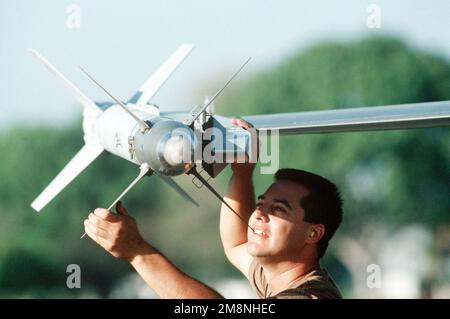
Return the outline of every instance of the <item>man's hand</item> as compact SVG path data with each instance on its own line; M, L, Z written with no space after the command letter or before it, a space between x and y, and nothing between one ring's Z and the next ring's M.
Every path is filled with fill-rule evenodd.
M115 257L127 260L131 262L137 256L143 253L149 245L143 239L140 234L135 220L130 216L125 208L119 200L116 206L117 214L112 213L106 209L102 208L97 208L94 212L89 214L88 219L84 220L85 231L87 235L109 252Z
M256 163L252 162L248 162L246 163L232 163L231 166L234 174L242 176L251 175L256 165ZM237 118L233 118L230 122L234 125L250 131L251 133L256 134L256 129L255 131L253 125L246 121L242 119ZM259 153L258 155L259 147L259 141L257 137L258 136L252 136L253 141L256 143L257 151L257 159L259 155ZM253 147L255 146L254 144Z
M117 215L103 208L97 208L84 222L86 234L90 237L114 256L120 258L128 260L148 285L162 298L224 298L214 290L202 283L188 276L171 263L166 257L143 240L138 230L135 220L130 216L120 202L116 205Z

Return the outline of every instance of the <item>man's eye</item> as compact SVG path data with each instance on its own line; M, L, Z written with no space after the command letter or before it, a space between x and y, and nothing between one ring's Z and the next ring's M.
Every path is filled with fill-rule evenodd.
M275 211L281 212L283 213L287 213L287 211L281 206L274 206L273 209Z

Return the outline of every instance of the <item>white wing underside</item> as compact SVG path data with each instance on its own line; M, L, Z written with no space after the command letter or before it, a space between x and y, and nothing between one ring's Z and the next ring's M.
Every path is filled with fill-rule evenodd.
M103 147L98 144L85 144L82 148L45 189L31 204L32 208L39 212L44 207L63 189L76 177L94 160L104 151Z

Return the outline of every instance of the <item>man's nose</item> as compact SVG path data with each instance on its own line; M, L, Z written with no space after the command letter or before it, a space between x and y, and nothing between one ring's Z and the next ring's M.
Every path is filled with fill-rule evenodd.
M256 216L255 216L257 220L263 222L267 222L269 221L269 217L266 211L265 211L263 207L258 207L255 212Z

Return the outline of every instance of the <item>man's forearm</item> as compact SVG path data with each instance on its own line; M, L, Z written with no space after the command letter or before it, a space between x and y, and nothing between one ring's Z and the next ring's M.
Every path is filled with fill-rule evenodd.
M149 245L147 245L142 252L131 260L131 264L148 285L162 298L178 298L193 299L197 298L208 299L224 298L218 293L206 285L190 277L175 266L163 255L158 251Z
M248 171L246 172L234 172L230 180L225 199L230 206L240 215L245 222L248 222L249 218L255 207L255 198L252 177L252 171ZM232 248L247 241L247 225L224 205L222 203L220 221L220 232L224 249Z

